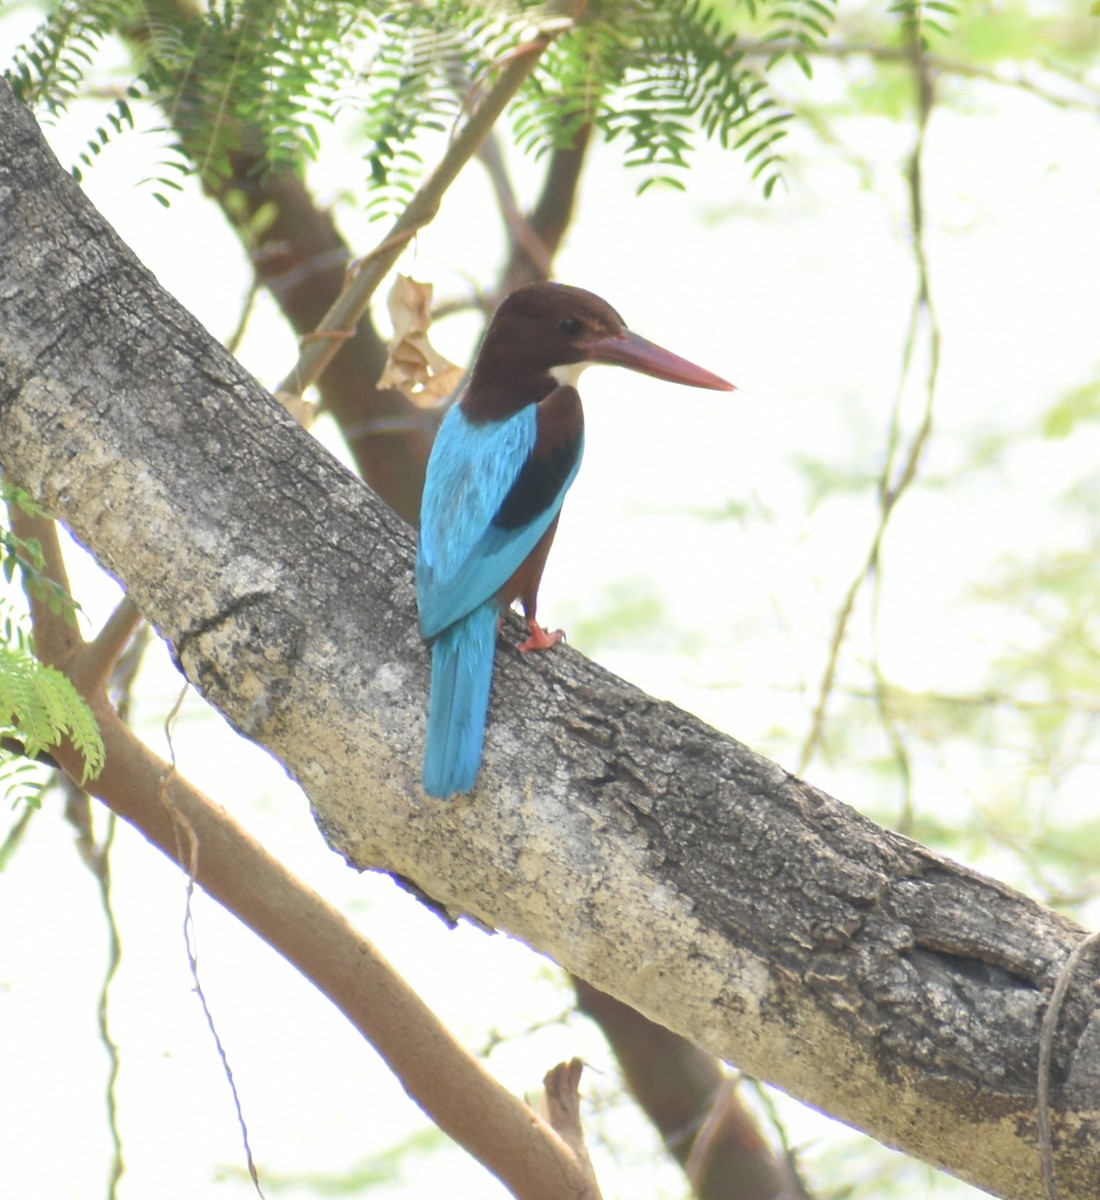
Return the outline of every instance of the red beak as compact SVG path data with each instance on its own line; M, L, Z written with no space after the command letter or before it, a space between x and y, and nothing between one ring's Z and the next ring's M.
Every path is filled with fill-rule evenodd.
M654 377L695 387L729 391L734 390L733 384L629 331L617 335L600 338L581 347L588 362L622 365Z

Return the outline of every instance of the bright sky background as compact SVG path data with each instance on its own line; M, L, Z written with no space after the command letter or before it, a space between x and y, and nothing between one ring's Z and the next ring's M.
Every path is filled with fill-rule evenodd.
M690 391L611 369L590 370L582 383L588 424L586 463L568 502L539 603L546 621L583 632L624 588L663 605L665 630L598 642L601 662L793 767L838 604L875 528L874 498L866 491L808 507L799 459L816 457L842 471L878 471L915 285L900 164L913 145L911 128L869 116L842 123L845 152L795 128L787 187L766 204L736 156L700 152L686 194L652 189L639 199L614 147L595 152L558 277L602 293L638 332L738 383L733 396ZM1086 534L1055 503L1070 477L1095 469L1098 434L1085 429L1069 444L1037 437L1041 416L1064 391L1096 376L1100 320L1100 151L1095 115L1054 108L1027 94L974 84L963 112L938 108L929 129L926 161L928 245L933 292L944 337L935 437L920 474L930 480L965 471L956 488L921 487L900 504L886 542L881 641L891 677L911 687L968 688L987 662L1022 634L1011 614L976 625L970 591L1011 551L1026 560L1050 544L1083 545ZM620 1147L598 1157L605 1197L680 1196L679 1174L655 1167L645 1127L614 1100L615 1069L595 1032L579 1019L555 1022L571 1000L556 971L507 938L445 927L382 877L358 877L321 843L303 797L268 756L240 743L192 697L173 731L179 767L323 894L343 906L472 1048L548 1025L496 1048L489 1062L511 1089L535 1094L545 1069L578 1053L588 1061L589 1135ZM102 1194L109 1152L102 1097L107 1066L94 1024L106 939L96 891L52 797L0 884L0 1021L5 1032L0 1091L6 1186L11 1195L81 1199ZM276 1178L348 1172L425 1127L419 1112L327 1001L201 895L194 900L201 978L237 1081L268 1196L322 1194L306 1188L276 1191ZM182 936L186 881L123 827L111 863L124 960L111 996L110 1024L123 1054L118 1096L126 1165L121 1197L250 1196L229 1092L192 988ZM87 180L88 194L163 283L220 338L235 328L249 277L240 248L214 208L192 186L167 214L142 186L148 146L133 138L111 147ZM435 223L400 265L449 299L489 271L502 243L481 169L471 165ZM371 1195L503 1195L460 1151L404 1156L398 1177ZM928 751L916 759L922 800L948 818L990 786L985 758ZM355 150L336 148L312 175L353 246L366 252L382 232L337 198L360 165ZM802 1110L786 1116L809 1161L840 1155L845 1179L883 1167L833 1126ZM295 349L268 301L262 300L240 357L270 387L286 373ZM158 652L141 678L137 722L158 751L179 678ZM808 777L856 805L890 806L867 774L817 759ZM82 104L49 136L64 164L72 161L101 111ZM113 592L74 554L78 594L94 628L115 603ZM1100 783L1096 757L1061 782L1060 804L1090 803ZM458 319L438 328L438 346L460 363L470 358L473 322ZM992 471L969 464L977 433L1007 435L1013 443ZM812 94L841 96L859 67L819 69ZM909 432L919 418L926 357L919 351L904 405ZM911 1197L927 1193L926 1169L898 1160ZM746 520L702 521L700 511L747 505ZM1009 855L982 868L1009 876L1020 868Z

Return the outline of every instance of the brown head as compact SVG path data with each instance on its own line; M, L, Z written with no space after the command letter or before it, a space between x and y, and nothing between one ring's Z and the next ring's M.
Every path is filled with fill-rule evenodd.
M540 282L515 290L500 304L484 337L462 404L467 417L475 421L500 419L544 398L560 385L574 385L583 367L598 363L618 364L658 378L697 387L732 391L728 382L630 332L620 316L608 303L589 291L561 284Z

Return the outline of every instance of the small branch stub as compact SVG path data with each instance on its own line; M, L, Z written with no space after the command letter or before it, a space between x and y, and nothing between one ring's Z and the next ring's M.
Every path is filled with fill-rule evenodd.
M544 1108L547 1121L576 1157L578 1165L588 1177L589 1187L581 1200L600 1200L601 1195L585 1142L580 1113L579 1083L583 1069L582 1060L575 1058L551 1069L544 1077Z

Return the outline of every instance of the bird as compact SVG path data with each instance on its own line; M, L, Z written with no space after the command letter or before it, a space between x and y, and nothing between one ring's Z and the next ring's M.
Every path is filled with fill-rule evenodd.
M517 647L521 653L549 649L563 637L562 631L546 631L537 620L538 591L566 493L577 475L584 448L584 419L577 383L584 368L596 364L617 364L657 378L700 388L731 391L734 385L631 332L615 308L590 291L560 283L536 282L517 289L503 299L490 321L463 391L442 420L428 463L421 507L416 573L420 635L432 648L431 686L422 779L426 793L439 799L473 790L479 772L488 713L496 642L503 612L519 600L530 635Z

